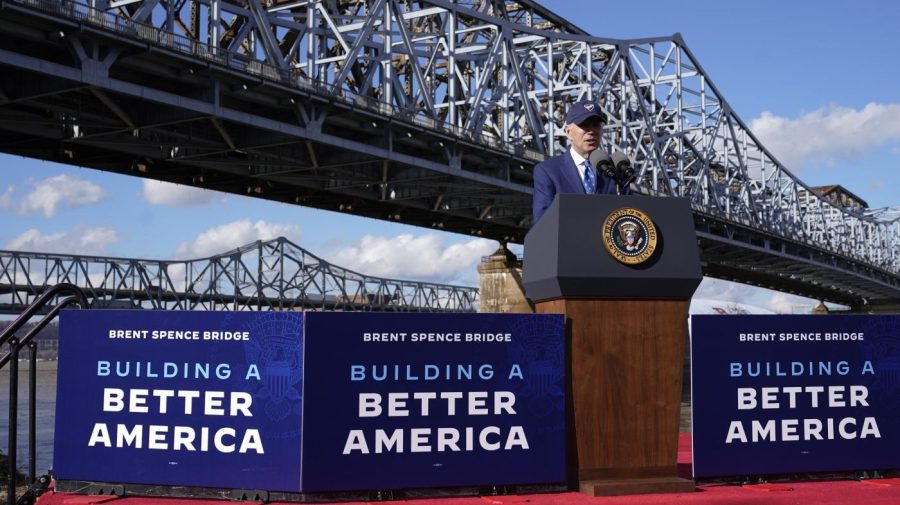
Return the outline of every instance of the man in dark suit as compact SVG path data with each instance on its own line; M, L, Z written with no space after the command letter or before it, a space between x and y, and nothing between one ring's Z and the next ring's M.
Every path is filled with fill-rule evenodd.
M533 224L538 221L553 201L556 194L561 193L627 194L627 188L617 188L615 180L599 172L587 161L594 150L600 147L601 133L604 121L603 113L599 105L591 100L582 100L573 104L568 111L565 118L564 130L570 142L570 150L542 162L535 167L534 174L533 209Z

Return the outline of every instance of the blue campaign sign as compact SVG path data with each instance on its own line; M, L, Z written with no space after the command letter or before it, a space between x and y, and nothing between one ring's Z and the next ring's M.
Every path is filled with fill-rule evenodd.
M692 384L694 477L739 476L809 472L827 472L900 468L900 316L888 315L737 316L692 316Z
M304 466L302 486L305 492L447 486L562 482L565 478L564 363L564 321L561 315L312 313L307 315L307 379L304 394Z
M273 312L261 313L204 312L108 311L63 311L61 316L54 456L54 473L57 479L226 488L242 488L297 492L300 488L300 436L302 401L302 314Z

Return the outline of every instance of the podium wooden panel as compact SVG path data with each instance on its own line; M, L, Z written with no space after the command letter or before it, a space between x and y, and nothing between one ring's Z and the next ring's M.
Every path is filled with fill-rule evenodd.
M570 444L570 465L576 465L580 491L596 496L601 495L661 492L690 492L694 490L693 481L677 478L677 450L688 300L617 300L559 299L537 302L535 306L538 313L561 313L566 315L568 328L571 386L570 435L575 438Z
M687 199L632 196L559 194L542 218L532 227L525 239L524 286L538 313L560 313L566 315L569 364L568 421L570 481L587 494L603 495L694 491L693 481L677 478L677 448L683 361L689 301L703 277L690 203ZM640 263L621 262L610 251L617 243L606 243L612 220L624 210L649 219L655 229L655 251ZM650 244L650 235L641 238Z

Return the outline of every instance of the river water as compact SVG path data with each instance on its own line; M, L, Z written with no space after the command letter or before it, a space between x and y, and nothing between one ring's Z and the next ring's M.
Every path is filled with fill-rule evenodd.
M37 385L36 450L37 460L36 469L39 475L46 473L52 465L57 377L57 361L43 361L37 363ZM28 422L27 418L28 398L28 362L20 362L19 382L18 421L17 466L25 472L28 465ZM10 396L9 391L9 364L0 371L0 452L8 454L9 420L8 416Z

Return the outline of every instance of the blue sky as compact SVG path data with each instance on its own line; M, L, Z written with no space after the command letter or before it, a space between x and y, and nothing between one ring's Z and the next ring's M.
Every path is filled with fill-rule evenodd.
M543 4L598 37L633 38L681 33L695 56L734 109L780 160L810 185L841 184L876 207L900 204L900 87L900 68L897 64L895 26L900 16L900 3L867 1L853 2L773 1L613 2L554 0ZM374 275L469 284L477 283L476 263L498 245L491 241L265 201L151 183L140 179L0 154L0 248L151 258L187 258L214 254L256 239L284 234L312 252L347 267ZM719 281L704 281L697 297L750 303L787 313L812 301Z

